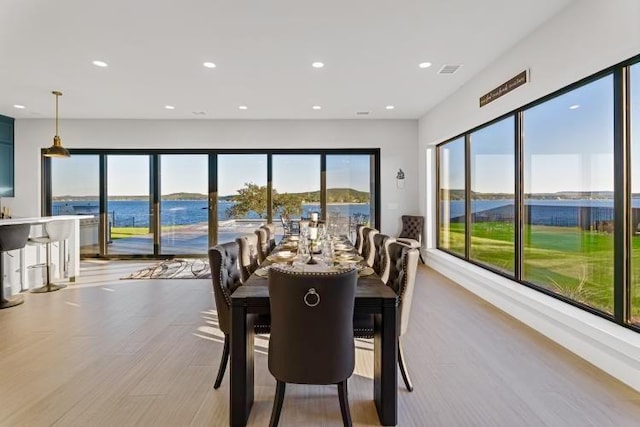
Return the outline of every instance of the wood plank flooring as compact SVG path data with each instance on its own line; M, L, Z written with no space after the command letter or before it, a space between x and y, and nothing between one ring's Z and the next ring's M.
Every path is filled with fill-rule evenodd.
M119 280L147 263L84 261L80 281L57 293L25 295L26 302L22 306L0 311L0 426L228 426L228 371L219 391L212 388L222 349L222 335L219 329L209 280ZM640 426L640 394L619 382L424 266L420 266L409 331L402 340L415 391L408 394L399 375L399 426ZM281 421L281 426L339 426L341 422L336 386L288 386ZM357 368L349 383L349 397L354 425L379 425L372 399L373 343L357 340ZM253 426L268 426L275 384L267 369L267 337L257 337L255 402L249 424Z

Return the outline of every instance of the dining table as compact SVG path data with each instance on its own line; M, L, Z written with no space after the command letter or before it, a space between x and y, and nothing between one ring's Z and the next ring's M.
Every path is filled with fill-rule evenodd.
M398 342L398 301L396 293L382 282L380 278L370 267L366 266L346 237L335 238L335 252L326 262L327 268L336 268L341 266L345 260L358 261L350 265L359 269L354 308L355 315L372 315L374 320L374 369L372 385L374 402L381 425L390 426L397 425L397 364ZM295 253L296 240L299 237L295 236L281 242L259 268L247 280L244 284L236 289L231 296L230 375L230 426L246 426L254 400L254 320L256 316L270 313L268 278L266 272L272 263L291 264L291 259L298 259L290 268L311 269L319 269L319 265L307 266L299 260Z

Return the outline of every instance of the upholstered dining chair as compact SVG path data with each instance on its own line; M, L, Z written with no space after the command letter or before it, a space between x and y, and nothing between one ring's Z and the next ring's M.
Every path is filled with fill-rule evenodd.
M363 243L363 231L366 226L367 225L359 224L356 227L356 239L354 245L354 246L359 254L362 255Z
M260 263L264 262L266 258L270 252L270 245L269 238L270 232L268 228L262 226L257 229L253 232L256 234L258 240L257 245L258 262Z
M417 271L417 267L419 256L419 252L417 248L413 248L403 243L395 241L388 245L389 261L389 276L386 282L387 286L391 287L398 296L399 327L398 334L398 364L406 387L409 391L413 391L414 387L410 379L405 361L400 337L407 332ZM374 334L373 316L369 315L359 315L354 318L354 335L358 338L372 338Z
M369 266L373 265L374 250L374 246L373 237L380 232L376 229L371 227L364 227L362 233L363 239L362 250L361 254L365 261Z
M376 233L373 237L374 254L372 267L376 274L380 277L382 281L386 283L388 279L390 266L389 259L388 248L390 244L396 241L396 238L380 233Z
M276 245L275 234L276 236L276 228L275 224L271 223L267 223L262 226L262 227L266 228L269 232L268 238L269 244L269 253L272 252Z
M268 365L270 371L277 381L276 391L271 418L270 426L278 426L287 383L306 384L337 384L343 422L344 426L352 426L347 394L347 380L353 373L355 361L355 353L353 329L353 319L357 273L355 269L344 271L320 273L286 271L276 267L269 270L269 288L271 315L271 334L269 342Z
M259 266L260 262L258 252L259 254L259 243L257 234L246 235L236 238L236 242L239 248L239 255L238 257L241 279L243 283L248 279Z
M424 264L425 263L421 252L422 237L424 226L424 216L402 215L402 229L397 239L399 241L405 243L413 248L418 249L420 261Z
M239 246L237 242L230 242L211 247L208 252L211 271L216 309L218 317L219 328L224 334L224 343L223 352L214 386L214 390L220 387L225 372L230 350L231 315L230 308L230 299L231 295L241 284L238 266ZM264 334L269 333L270 328L268 316L258 316L254 322L254 329L256 334Z

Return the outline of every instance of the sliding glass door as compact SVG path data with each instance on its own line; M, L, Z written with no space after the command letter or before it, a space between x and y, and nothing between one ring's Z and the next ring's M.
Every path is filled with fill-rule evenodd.
M150 182L150 155L107 155L107 170L107 254L112 255L148 255L154 253L154 207L152 201Z
M209 211L208 200L208 155L161 155L159 171L160 191L160 254L206 254L208 246L208 215Z

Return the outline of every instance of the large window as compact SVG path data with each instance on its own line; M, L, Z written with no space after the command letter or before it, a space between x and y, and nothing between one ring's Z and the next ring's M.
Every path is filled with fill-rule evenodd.
M631 163L632 189L632 204L631 227L632 254L631 263L632 267L631 280L631 304L630 321L636 325L640 325L640 63L637 63L630 67L630 106L631 116L630 120L631 128L631 136L632 156Z
M108 254L154 254L154 207L152 201L149 175L150 167L150 155L108 155L107 160L107 226L110 231L110 238L107 248Z
M160 155L160 196L161 252L167 254L184 254L197 253L206 254L208 246L208 155Z
M470 141L471 231L470 258L509 273L514 273L515 203L514 193L515 187L515 128L514 117L509 117L470 134Z
M243 234L251 233L263 223L267 221L267 154L231 154L229 155L218 155L218 162L218 243L223 243L231 241Z
M251 233L261 224L272 222L282 231L281 214L289 215L294 221L311 216L311 212L320 212L326 225L341 224L340 233L348 233L363 221L379 228L379 149L257 150L159 150L71 149L71 159L43 158L44 184L43 214L93 214L94 218L81 221L81 239L82 253L87 256L128 258L165 257L174 255L203 257L210 246L231 241L242 234Z
M518 282L620 324L640 329L640 55L600 72L443 143L437 146L438 196L437 247L458 257L510 277Z
M80 255L95 255L100 253L100 223L99 198L100 194L99 177L99 155L78 155L70 158L51 158L51 188L52 194L51 215L87 215L86 219L80 219Z
M310 218L312 212L321 212L321 197L320 193L321 185L321 160L319 155L294 155L273 155L273 180L272 197L274 221L280 226L280 217L292 219ZM279 227L277 233L279 236L282 232Z
M613 313L613 164L613 77L609 75L524 111L524 187L525 201L523 271L523 280L542 286L551 291L609 313Z
M373 156L369 155L327 155L326 160L326 181L327 193L326 214L331 234L345 234L354 239L357 225L362 224L370 224L373 216L373 201L371 197L374 192L371 172L373 168L372 164Z
M439 200L440 204L439 211L439 247L457 253L464 255L466 238L465 237L466 198L465 187L465 138L458 138L439 147Z

